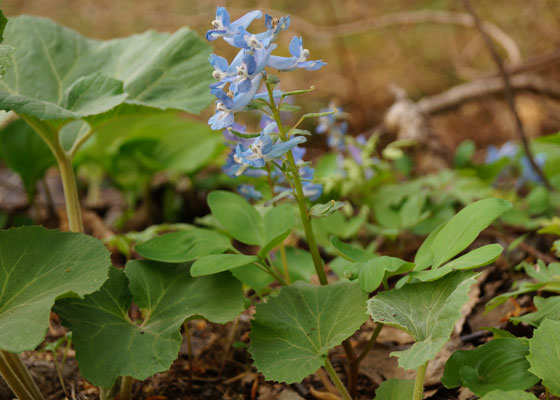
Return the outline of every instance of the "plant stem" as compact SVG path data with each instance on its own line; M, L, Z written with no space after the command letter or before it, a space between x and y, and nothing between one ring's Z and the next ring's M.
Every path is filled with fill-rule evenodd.
M121 378L121 382L119 396L119 400L131 400L132 398L132 388L133 378L129 376L124 376Z
M417 372L415 380L413 396L413 400L421 400L423 399L424 389L424 380L428 364L428 362L427 362L421 366L417 369Z
M333 367L328 358L329 357L325 357L325 368L328 374L338 390L340 394L343 398L345 400L352 400L352 398L344 386Z
M309 215L298 169L291 151L287 151L286 155L290 169L292 173L295 195L298 205L301 219L304 229L309 248L317 275L322 286L328 283L322 260L320 256L317 244ZM285 129L281 120L278 108L276 106L272 88L266 81L266 85L269 97L270 105L273 117L278 127L280 137L283 141L288 140Z
M72 164L72 156L64 150L59 140L59 131L48 123L32 117L26 116L21 116L36 132L46 142L56 159L61 176L64 192L69 228L71 232L83 232L83 224L79 198L75 177Z
M379 323L377 323L376 327L371 337L366 346L362 351L355 361L358 364L366 357L369 352L373 347L376 341L376 340L380 333L382 328L383 328L383 324Z
M18 355L13 353L2 350L0 350L0 373L17 398L21 400L42 400L44 399L36 384Z
M548 388L546 386L545 389L545 398L546 400L550 400L551 399L550 394L550 392Z
M192 345L192 339L190 330L188 326L189 321L185 321L183 324L187 346L188 357L189 363L189 386L192 384L193 372L194 355Z

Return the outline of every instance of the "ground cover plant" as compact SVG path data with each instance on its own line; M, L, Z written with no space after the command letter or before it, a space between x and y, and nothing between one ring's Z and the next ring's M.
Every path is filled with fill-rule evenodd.
M316 86L292 87L289 76L307 72L310 81L329 65L306 47L306 36L290 35L296 23L289 15L272 15L256 10L234 15L219 6L204 39L185 26L174 33L147 32L105 41L89 39L44 17L0 15L0 107L2 111L0 154L3 164L19 177L29 208L27 215L0 214L0 327L0 373L12 396L27 400L54 398L149 399L184 398L277 398L283 395L324 399L407 399L440 398L527 399L560 397L560 341L558 223L560 204L560 133L528 139L521 124L515 126L520 140L486 149L482 158L471 140L457 147L449 167L422 174L415 173L418 154L429 150L421 140L404 136L388 142L381 127L367 134L350 135L348 113L335 99L313 112L301 107ZM508 75L492 43L487 45L499 69L514 120L520 123ZM108 190L121 201L117 217L101 205L101 191ZM48 184L48 170L60 175L59 211ZM484 40L488 34L468 0L464 9ZM55 379L45 379L34 369L33 356L50 365ZM214 109L206 122L181 113L199 114L211 103ZM317 139L325 141L324 151L314 155L306 146ZM363 372L379 363L375 378ZM64 368L72 364L73 379Z

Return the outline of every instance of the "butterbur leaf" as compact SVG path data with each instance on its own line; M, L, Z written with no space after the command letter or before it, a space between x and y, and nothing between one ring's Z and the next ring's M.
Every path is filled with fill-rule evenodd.
M44 177L44 175L48 168L56 164L55 158L46 144L23 120L16 120L0 132L0 158L2 158L8 167L19 174L30 198L34 197L37 182Z
M412 336L416 342L412 347L406 350L393 352L392 355L399 357L399 365L406 369L415 369L434 358L448 340L456 322L461 316L461 308L468 300L469 287L475 282L475 274L469 271L458 271L449 274L443 278L433 282L423 282L408 284L400 288L380 293L368 301L368 310L374 321L389 325L404 330Z
M549 389L551 393L556 396L560 396L560 382L558 378L560 375L560 334L560 321L547 320L545 319L533 333L533 338L529 340L530 352L527 358L531 366L528 370L543 380L543 385Z
M531 313L518 317L513 317L509 319L514 323L524 322L537 328L543 320L548 319L558 321L560 321L560 296L545 298L537 296L534 299L534 303L537 308L536 312Z
M375 394L375 400L408 400L412 399L413 395L414 387L414 380L402 379L388 379L390 380L383 381L380 386L376 389Z
M529 346L526 339L512 338L500 338L491 341L473 350L460 350L453 353L446 363L442 383L448 388L465 386L480 397L493 390L522 390L530 388L537 383L539 379L528 371L529 363L526 358L529 352Z
M185 319L200 315L213 322L224 323L232 319L243 310L243 299L240 283L227 273L192 279L186 264L166 264L147 261L130 261L124 272L116 269L111 270L110 278L99 291L80 299L65 299L57 302L55 310L73 333L73 341L80 370L84 377L94 384L103 387L110 387L119 376L129 376L141 380L158 372L166 370L177 357L182 340L180 328ZM139 322L129 320L128 309L133 299L143 312L144 320Z
M533 394L520 390L505 391L501 390L494 390L481 397L480 400L539 400Z
M256 261L258 261L258 257L240 254L215 254L213 255L208 255L200 257L192 266L191 271L191 275L194 277L214 274L251 264Z
M339 282L324 286L315 286L301 281L280 289L278 296L269 298L268 303L257 304L254 319L251 324L251 345L249 349L258 370L263 373L266 379L289 383L298 382L321 367L329 350L338 345L357 330L367 319L365 303L367 295L360 290L356 282Z
M438 267L458 254L473 242L479 234L497 218L512 207L511 203L501 199L493 198L478 201L467 206L458 213L448 222L443 226L429 247L432 254L432 258L431 263L434 269Z
M7 71L4 79L0 85L0 108L7 110L13 110L20 114L44 120L66 120L98 115L119 106L131 106L136 111L146 108L159 109L173 109L198 113L212 100L206 88L211 81L211 70L206 61L211 48L186 27L172 34L150 31L125 38L106 41L87 39L76 32L43 18L27 16L21 16L9 20L4 33L4 44L15 47L13 64Z
M241 196L230 192L222 191L213 191L208 196L208 204L214 217L226 230L232 237L244 243L252 245L260 245L262 238L262 217L254 207L246 200Z
M49 325L50 311L57 297L74 295L82 296L98 290L107 278L107 274L111 264L109 252L98 239L79 233L60 232L39 227L24 227L0 232L0 252L1 258L0 281L2 285L0 296L0 349L17 353L35 348L43 340Z
M136 252L143 257L151 260L171 263L191 261L200 257L212 254L219 254L231 248L230 240L225 236L221 234L210 230L202 229L193 229L191 230L168 233L154 238L135 246Z

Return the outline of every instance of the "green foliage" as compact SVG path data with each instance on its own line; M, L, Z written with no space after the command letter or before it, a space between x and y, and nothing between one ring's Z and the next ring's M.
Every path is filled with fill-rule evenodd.
M27 16L10 19L4 33L4 43L16 47L13 57L13 65L8 70L0 87L0 107L42 120L69 120L85 118L94 124L100 119L91 118L119 107L118 112L138 111L145 107L163 110L174 109L198 113L211 101L206 87L210 82L211 72L207 60L211 48L186 27L171 35L151 31L121 39L102 41L88 39L47 19Z
M543 380L543 385L549 389L552 394L560 397L560 382L558 378L560 375L560 334L560 321L544 320L537 329L533 332L533 338L529 340L530 352L527 358L531 366L528 370Z
M560 320L560 296L556 296L548 298L544 298L536 295L533 300L538 311L518 317L513 317L509 319L515 323L523 322L531 325L535 327L538 327L542 321L546 319L558 321Z
M289 383L299 382L322 366L329 350L354 333L367 319L365 304L368 295L359 290L357 284L350 282L340 282L323 286L317 286L297 281L294 285L282 287L278 295L269 298L268 302L257 305L254 319L251 325L251 345L249 349L258 370L263 373L266 379Z
M521 390L504 391L500 390L493 390L479 399L482 400L537 400L537 397L530 393L525 392Z
M0 272L0 281L2 285L0 296L0 349L17 353L22 351L34 349L43 340L49 325L50 311L56 298L82 296L98 290L107 278L107 273L111 265L110 254L99 240L83 234L62 232L36 227L24 227L0 232L0 251L2 268Z
M202 256L213 254L219 254L231 248L231 244L229 239L223 235L217 232L205 229L196 229L174 232L165 234L146 241L135 246L136 252L143 257L151 260L171 263L192 261Z
M55 165L55 159L50 150L43 140L22 120L18 120L13 122L4 129L0 131L0 158L2 158L8 167L19 174L30 199L34 196L37 182L43 178L45 173L49 167Z
M276 207L272 207L268 209L264 217L246 200L241 196L230 192L222 191L214 191L208 195L208 204L212 212L213 217L219 222L232 237L244 243L252 245L257 245L263 248L267 248L271 243L277 245L278 238L284 239L294 226L295 219L292 207L288 204L284 204Z
M370 293L376 290L383 281L394 275L398 275L410 271L415 265L395 257L382 256L361 263L353 268L358 269L358 279L360 287L365 293Z
M73 332L73 339L81 372L93 384L109 388L119 376L130 376L140 380L167 369L177 357L181 343L180 327L186 319L201 316L213 322L224 323L232 319L243 310L243 299L240 284L227 273L193 279L186 264L166 264L147 261L133 261L128 263L124 273L115 269L111 269L110 278L99 291L80 299L65 299L57 302L55 309L64 322ZM133 322L127 314L132 300L142 310L143 320Z
M239 254L215 254L211 255L206 255L201 257L193 263L191 270L191 275L194 277L214 274L251 264L256 261L258 261L258 257L254 256Z
M408 284L400 288L380 293L368 301L368 310L374 321L396 327L405 331L411 335L416 342L411 348L401 351L396 351L390 354L399 357L399 365L406 369L415 369L434 358L449 339L455 323L461 316L461 308L468 300L468 292L470 287L475 281L475 274L468 271L458 271L449 274L442 278L433 282L423 282Z
M371 252L362 249L358 247L347 244L341 241L335 236L331 236L330 241L336 252L339 255L345 259L354 262L364 262L376 257L376 255Z
M528 371L529 363L526 358L529 353L529 345L526 339L510 338L500 338L491 341L473 350L466 351L460 350L453 353L446 363L442 383L448 388L464 386L479 396L482 396L494 390L522 390L530 388L540 380Z
M409 400L413 397L414 385L414 380L402 379L388 379L390 380L383 381L380 386L376 389L375 394L375 400Z

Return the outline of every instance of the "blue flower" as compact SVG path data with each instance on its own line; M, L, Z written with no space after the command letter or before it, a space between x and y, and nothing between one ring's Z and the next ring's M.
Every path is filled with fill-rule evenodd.
M526 156L521 157L521 175L517 183L518 187L522 186L525 183L531 182L536 183L543 183L541 178L531 164ZM546 162L547 156L543 153L538 153L534 158L536 163L538 167L542 169Z
M227 83L229 78L237 76L238 68L241 64L245 56L245 50L240 50L232 62L228 64L227 60L223 57L213 54L209 55L209 61L214 69L212 76L219 82L210 85L210 89L219 88L223 88Z
M215 95L218 99L216 103L216 113L210 118L208 122L213 130L219 130L231 126L234 122L234 113L243 110L251 101L255 95L262 77L261 75L256 75L251 82L251 89L247 92L237 94L231 91L226 93L221 89L217 88L211 89L211 93Z
M258 138L257 137L248 149L243 144L238 144L235 150L234 161L240 164L248 165L255 168L260 168L264 167L266 162L280 157L297 145L306 141L306 137L298 136L294 137L286 141L277 140L275 144L268 132L276 128L275 124L269 124Z
M248 200L260 200L263 196L261 192L256 190L254 186L252 185L246 184L242 184L237 186L237 192L239 193Z
M312 181L315 170L312 168L307 166L300 169L299 173L302 180L302 185L304 196L308 198L312 201L316 200L322 195L323 191L323 184L313 183Z
M487 155L485 161L486 164L490 164L505 158L512 160L515 158L518 152L518 148L517 145L509 141L504 144L499 149L495 146L489 146L487 150Z
M239 29L246 29L254 20L262 17L262 12L257 10L247 13L242 17L235 21L230 23L230 15L224 7L218 7L215 20L212 21L212 30L207 31L206 36L206 40L212 41L222 37L227 40L230 39L239 32Z
M268 65L272 68L282 71L290 71L295 70L298 68L303 68L307 70L317 70L326 64L322 60L308 61L310 53L309 50L303 48L301 37L294 36L291 41L289 46L289 50L292 57L271 56Z

